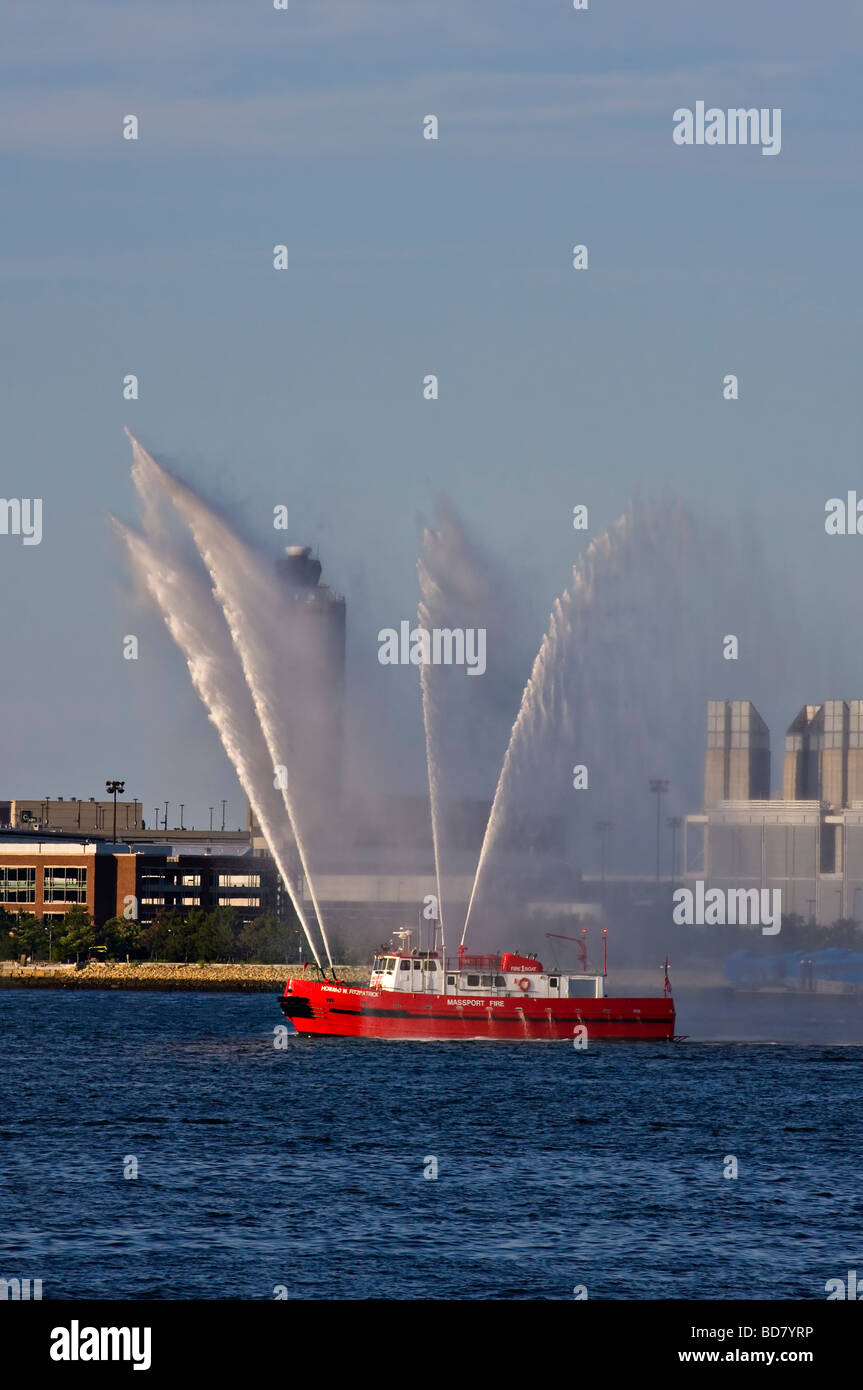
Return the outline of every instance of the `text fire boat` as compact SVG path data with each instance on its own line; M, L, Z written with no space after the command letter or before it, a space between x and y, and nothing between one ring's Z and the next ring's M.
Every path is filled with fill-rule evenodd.
M588 971L585 941L572 938L580 949L582 968L576 973L545 968L535 956L508 952L486 955L469 955L464 947L443 966L441 952L409 950L410 931L394 933L403 940L400 948L382 947L376 954L367 988L332 979L290 978L279 1003L286 1018L303 1034L399 1039L560 1039L564 1038L670 1040L674 1037L675 1011L666 964L663 994L652 997L620 997L606 994L605 957L602 971Z

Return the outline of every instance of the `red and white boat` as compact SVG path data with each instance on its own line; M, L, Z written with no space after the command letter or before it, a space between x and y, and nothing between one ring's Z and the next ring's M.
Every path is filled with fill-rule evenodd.
M509 952L489 955L470 955L462 946L457 957L447 959L445 969L439 952L383 947L376 954L367 988L335 979L313 980L305 977L289 979L279 1003L286 1018L303 1034L395 1039L477 1039L528 1040L564 1038L670 1040L674 1037L675 1010L666 967L663 994L652 997L620 997L606 994L606 971L588 971L585 945L578 941L584 967L577 972L546 969L536 957ZM409 940L411 933L401 932L395 935Z

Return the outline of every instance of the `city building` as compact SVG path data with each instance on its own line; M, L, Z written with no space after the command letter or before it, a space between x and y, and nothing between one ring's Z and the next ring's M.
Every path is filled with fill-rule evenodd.
M85 800L73 797L47 798L0 800L0 828L41 830L54 830L84 834L113 831L114 799L99 801L92 797ZM143 826L142 805L140 801L117 800L116 807L118 832L138 832Z
M61 919L72 906L82 907L99 923L122 913L124 892L135 893L134 865L131 859L118 869L118 858L105 843L93 840L78 840L61 836L47 840L32 839L27 833L0 833L0 908L8 913L29 913L47 923Z
M783 770L783 796L787 799L811 799L823 802L836 811L863 799L863 700L848 701L832 700L820 705L807 705L798 714L787 732Z
M133 843L121 847L109 841L94 839L79 840L59 834L37 840L24 832L0 833L0 908L8 913L30 913L44 921L60 920L73 904L84 908L98 925L115 916L122 916L135 899L137 919L146 926L160 910L177 909L185 914L195 907L207 912L219 907L232 907L244 923L266 912L274 912L283 920L293 920L293 912L271 859L245 854L176 853L177 846L169 843Z
M234 909L240 922L248 923L264 913L274 913L282 920L293 920L294 916L274 863L268 856L173 853L176 845L133 845L126 855L116 856L121 867L128 858L134 861L135 891L138 897L140 922L147 924L161 910L177 909L185 915L194 907L206 912L225 906Z
M709 701L707 715L707 747L705 761L705 805L710 806L729 799L767 798L770 794L770 759L769 730L751 701Z
M683 882L689 886L701 879L710 889L780 889L782 912L826 925L842 917L863 920L863 700L834 700L803 706L786 731L780 795L771 795L769 780L769 731L751 701L708 701L703 812L685 817L683 843Z

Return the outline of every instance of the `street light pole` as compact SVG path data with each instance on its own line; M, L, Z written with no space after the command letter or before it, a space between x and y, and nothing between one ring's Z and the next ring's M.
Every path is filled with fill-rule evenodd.
M117 843L117 793L124 793L125 785L124 781L114 780L110 780L105 783L107 792L113 795L113 843Z
M669 783L667 779L655 778L649 780L649 790L657 796L656 810L656 881L658 886L661 876L661 861L660 857L661 841L661 799L663 794L668 791Z
M606 877L606 836L614 827L614 822L607 820L600 820L595 823L595 828L600 837L601 877L602 888L604 894Z
M676 849L677 841L677 833L682 825L682 817L668 817L666 823L672 832L671 873L673 891L676 879L677 857Z

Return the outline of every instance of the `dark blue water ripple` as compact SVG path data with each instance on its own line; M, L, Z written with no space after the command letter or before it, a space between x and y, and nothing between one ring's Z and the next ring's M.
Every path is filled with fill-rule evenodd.
M825 1281L863 1267L863 1189L861 1185L863 1048L846 1046L711 1043L610 1044L579 1053L565 1043L388 1043L291 1038L285 1051L273 1047L278 1008L269 996L19 992L0 997L3 1056L0 1090L0 1276L43 1278L45 1296L68 1298L268 1298L283 1284L291 1298L568 1298L583 1283L592 1298L825 1298ZM724 1157L734 1154L740 1166L737 1180L723 1178ZM126 1155L139 1159L139 1179L122 1177ZM435 1155L438 1180L423 1178L424 1161Z

